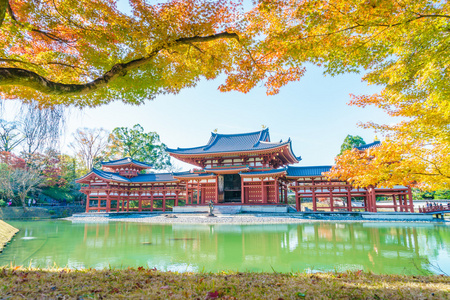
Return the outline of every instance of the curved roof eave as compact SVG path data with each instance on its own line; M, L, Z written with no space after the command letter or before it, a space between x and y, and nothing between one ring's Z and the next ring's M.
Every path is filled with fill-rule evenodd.
M273 147L271 147L260 149L241 150L231 151L222 151L203 153L178 153L176 149L169 149L172 151L166 150L170 153L175 154L173 155L188 156L196 156L201 157L208 156L212 156L215 154L226 154L247 153L251 153L262 152L279 148L285 146L289 144L291 149L290 148L292 155L296 158L292 151L292 147L291 142L289 139L288 141L281 143L274 144ZM201 148L203 147L197 147L193 148L185 148L183 149L179 148L179 150L192 150Z

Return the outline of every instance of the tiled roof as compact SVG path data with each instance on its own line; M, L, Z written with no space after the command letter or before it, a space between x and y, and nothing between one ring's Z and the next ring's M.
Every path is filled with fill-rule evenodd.
M364 150L377 147L381 146L381 142L379 141L374 141L373 143L362 145L358 147L355 148L359 150Z
M176 181L178 180L174 178L172 173L154 173L150 174L138 174L138 176L130 178L130 182L134 183L157 182L163 182Z
M93 173L100 177L104 179L110 180L118 182L133 183L159 182L163 182L176 181L172 173L159 173L143 174L139 174L135 177L129 179L125 177L118 175L117 173L104 171L96 169L92 169L88 174L76 180L79 181L87 177Z
M270 142L269 130L268 128L256 132L236 134L223 134L211 133L211 137L207 144L203 146L191 148L166 149L169 153L178 154L205 154L212 153L231 152L246 151L270 149L284 145L291 144L290 140L283 142Z
M198 178L205 177L216 176L215 174L209 173L198 173L184 172L181 172L177 173L173 173L173 175L176 179L176 177L180 177L187 178L185 177L194 178Z
M333 167L331 166L310 166L300 167L288 166L287 169L287 176L290 177L297 177L318 176L322 176L323 171L324 172L328 172Z
M102 166L107 166L105 167L112 166L117 166L129 164L134 164L141 167L146 168L151 168L152 166L152 164L150 164L138 161L128 157L120 159L106 162L101 162Z
M130 181L126 178L121 176L116 173L99 170L94 168L89 173L82 177L78 179L77 180L77 181L82 180L82 179L87 177L93 173L100 177L105 179L110 180L121 182L128 182Z
M245 172L240 172L239 174L244 176L247 175L265 175L276 174L284 172L286 172L286 168L279 168L281 169L276 169L263 171Z

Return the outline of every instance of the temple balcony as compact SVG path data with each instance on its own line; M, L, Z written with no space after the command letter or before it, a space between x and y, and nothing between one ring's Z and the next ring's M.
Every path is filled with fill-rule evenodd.
M128 177L129 178L134 177L138 175L138 171L136 170L119 170L119 175L124 177Z

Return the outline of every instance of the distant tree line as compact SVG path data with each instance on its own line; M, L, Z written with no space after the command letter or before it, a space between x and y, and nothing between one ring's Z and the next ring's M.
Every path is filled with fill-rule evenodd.
M101 162L129 156L137 160L152 164L156 170L172 170L172 165L165 144L161 143L159 135L155 132L146 132L142 126L136 123L132 128L122 127L116 128L110 132L101 128L79 128L73 135L73 141L69 144L72 154L60 153L60 141L61 131L64 120L64 112L58 108L42 109L30 105L21 111L21 118L11 121L0 119L0 206L26 206L33 203L46 203L58 204L58 202L69 203L82 200L84 196L79 190L80 186L75 183L76 179L84 175L92 169L101 167Z

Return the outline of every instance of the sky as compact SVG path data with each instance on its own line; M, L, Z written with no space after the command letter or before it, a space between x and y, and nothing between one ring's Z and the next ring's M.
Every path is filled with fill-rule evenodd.
M72 135L78 127L103 128L110 131L117 127L131 127L136 124L142 125L146 131L155 131L160 135L161 139L169 148L202 146L206 144L212 132L216 129L222 134L251 132L261 130L263 125L269 128L271 140L275 141L291 139L294 153L302 158L298 166L332 165L343 141L348 134L361 136L368 143L373 141L376 134L373 130L358 128L357 123L372 121L383 124L393 124L395 120L386 115L382 110L371 107L361 108L347 105L351 95L372 94L379 91L381 87L369 86L361 80L361 74L349 74L332 77L323 75L322 69L308 65L306 75L298 82L293 82L282 88L279 94L274 96L267 96L265 87L261 85L246 94L235 92L221 93L217 88L224 81L224 77L209 81L201 80L196 87L183 90L178 95L167 95L159 96L141 106L134 106L116 102L93 109L70 109L61 145L63 153L71 153L68 145L72 140ZM3 118L10 120L17 105L10 101L3 111ZM192 166L179 161L173 161L177 169L190 170Z
M235 92L221 93L216 89L225 79L221 78L211 81L202 80L196 87L187 89L176 95L159 96L141 106L132 106L117 102L94 109L72 110L67 122L65 144L70 142L72 133L79 127L102 128L111 130L117 127L131 127L136 124L142 125L146 131L155 131L160 135L161 139L169 148L202 146L207 143L211 134L215 129L224 134L249 132L261 130L263 125L268 126L272 142L291 138L294 153L303 158L299 164L304 166L317 165L331 165L343 141L348 134L362 136L368 144L375 139L375 131L359 128L357 123L372 121L385 124L393 123L393 119L389 117L381 110L369 107L361 108L346 105L350 99L350 94L371 94L379 91L380 87L370 86L361 81L361 75L355 74L341 75L336 77L324 76L321 69L311 66L304 77L298 82L291 83L284 87L278 95L267 96L264 86L260 86L246 94ZM180 162L175 162L176 166L185 170L193 167Z

